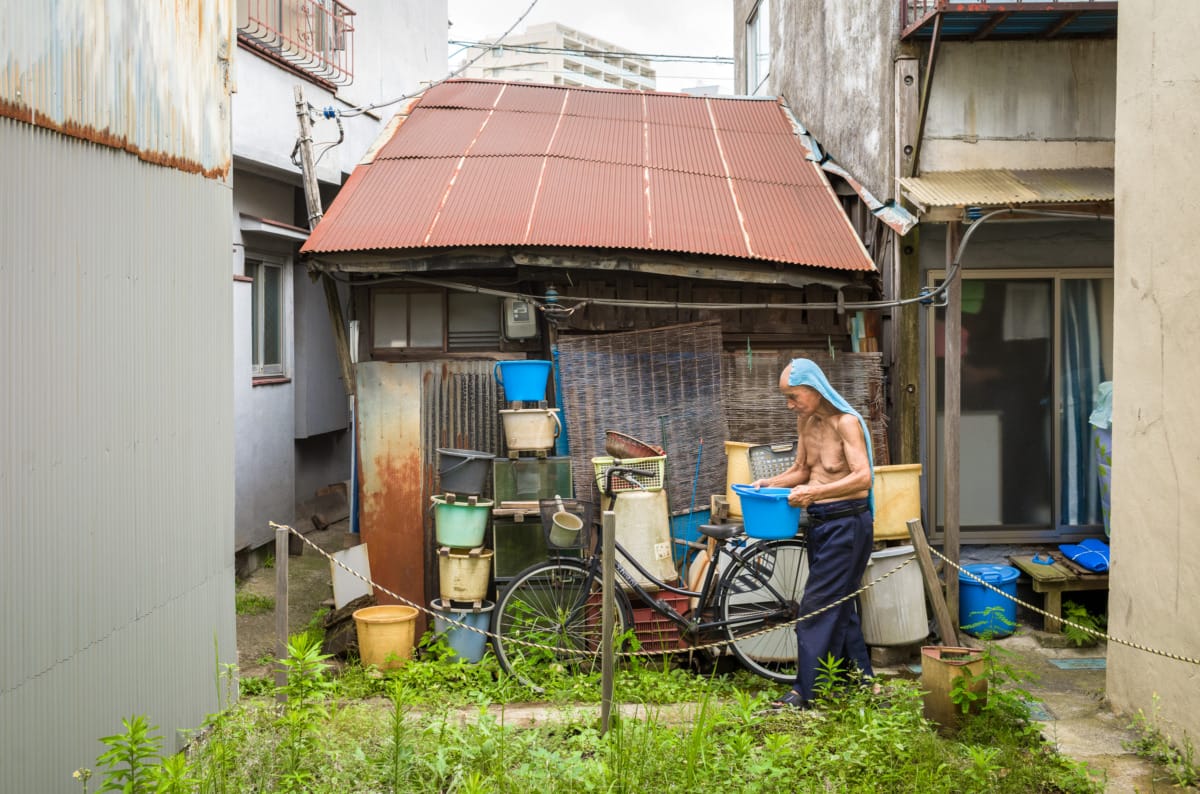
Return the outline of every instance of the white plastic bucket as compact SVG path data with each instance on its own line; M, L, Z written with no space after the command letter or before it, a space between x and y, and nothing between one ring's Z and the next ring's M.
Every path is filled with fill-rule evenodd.
M862 630L866 644L874 646L892 646L913 644L924 640L929 635L928 614L926 608L923 581L919 566L913 563L864 591L860 597ZM883 549L872 554L862 581L866 584L894 570L915 556L914 548L911 544Z
M561 423L558 417L558 409L506 409L500 411L507 445L510 451L535 451L548 450L553 447L561 429Z

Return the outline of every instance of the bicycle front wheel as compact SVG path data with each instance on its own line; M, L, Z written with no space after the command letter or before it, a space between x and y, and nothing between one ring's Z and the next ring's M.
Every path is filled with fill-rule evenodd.
M808 560L805 542L797 539L758 542L743 553L741 561L734 560L724 573L718 590L718 605L733 652L746 667L755 673L776 682L793 682L797 673L797 639L795 623L808 574Z
M498 598L493 621L493 643L502 670L537 688L542 677L566 674L586 674L600 670L602 642L602 600L600 575L578 562L562 560L536 565L518 574ZM615 587L614 637L618 643L632 625L631 608L627 597L619 587Z

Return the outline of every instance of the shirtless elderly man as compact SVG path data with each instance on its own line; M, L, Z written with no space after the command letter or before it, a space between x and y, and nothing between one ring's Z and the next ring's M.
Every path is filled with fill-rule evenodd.
M873 476L869 437L864 420L829 383L820 368L809 359L796 358L781 372L780 389L798 420L797 458L790 469L774 477L757 480L753 486L790 487L789 504L807 508L810 524L807 533L809 575L799 610L803 616L858 590L872 550L873 526L870 497ZM855 666L864 679L874 676L859 620L857 599L853 599L797 624L798 650L798 676L791 690L773 704L779 707L809 708L814 701L816 681L821 662L829 655Z

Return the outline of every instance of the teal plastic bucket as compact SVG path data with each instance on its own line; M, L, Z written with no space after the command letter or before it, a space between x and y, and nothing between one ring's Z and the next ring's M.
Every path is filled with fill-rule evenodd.
M474 548L482 545L493 506L492 500L479 500L473 505L465 501L448 502L443 496L432 496L435 524L436 538L438 545L456 548Z
M453 652L452 658L457 658L469 663L477 663L483 658L489 637L472 630L487 631L489 627L494 603L486 600L479 606L454 606L440 599L434 599L431 603L431 609L434 613L434 629L436 633L443 636Z
M968 571L1014 599L1017 594L1017 580L1020 572L1012 566L989 564L962 565L964 570L959 573L959 622L962 629L972 636L986 638L996 638L1009 636L1016 626L1016 603L968 576Z
M798 534L802 508L789 505L787 499L790 489L766 487L756 489L746 484L733 484L732 489L739 497L745 531L748 536L761 539L791 538Z
M543 360L496 361L493 372L496 382L502 386L507 401L545 401L547 388L552 362Z

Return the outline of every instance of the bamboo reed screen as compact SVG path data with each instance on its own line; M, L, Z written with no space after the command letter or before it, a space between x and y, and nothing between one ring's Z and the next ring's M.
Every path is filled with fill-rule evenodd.
M787 407L778 389L779 375L793 357L807 357L821 367L831 384L865 418L870 432L875 466L889 464L886 412L886 397L881 353L852 353L838 352L833 356L823 351L794 351L789 353L770 351L725 353L722 377L725 411L731 440L752 443L769 443L794 440L796 433L796 417Z
M558 342L564 420L568 428L575 485L578 494L596 494L592 457L605 456L605 430L615 430L666 448L668 501L672 514L689 512L694 502L696 509L708 508L709 494L725 493L725 461L723 442L728 437L723 406L721 335L720 323L699 323L650 330L587 336L562 336Z

